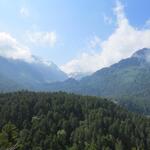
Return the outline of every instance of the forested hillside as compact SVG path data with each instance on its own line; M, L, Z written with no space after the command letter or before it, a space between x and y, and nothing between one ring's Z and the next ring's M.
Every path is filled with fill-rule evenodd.
M150 150L150 121L148 118L144 117L128 112L122 108L109 101L105 99L93 97L62 93L41 93L27 92L23 92L9 93L4 94L0 94L0 150L12 149L21 150Z
M130 57L110 66L111 67L104 68L96 72L90 76L85 77L78 81L77 81L73 79L68 79L67 81L54 83L50 84L47 88L47 90L56 91L63 91L76 93L86 95L90 95L107 97L114 98L119 102L128 108L137 112L143 114L150 115L150 59L149 61L150 55L150 49L145 48L140 50L136 52ZM132 109L130 108L131 104L132 105Z

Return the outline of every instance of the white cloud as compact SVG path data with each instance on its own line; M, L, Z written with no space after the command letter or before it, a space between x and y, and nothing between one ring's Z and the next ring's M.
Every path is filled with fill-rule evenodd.
M61 69L65 72L69 74L72 74L77 72L79 73L83 73L88 74L95 71L100 64L101 63L97 61L100 60L100 55L96 53L90 52L92 53L83 53L78 57L70 61L66 64L62 66L61 65Z
M114 8L114 12L116 16L117 20L117 24L116 28L112 34L106 40L102 41L101 42L99 49L99 53L94 53L92 54L88 53L84 53L79 56L80 57L75 58L62 66L61 67L62 70L69 74L71 73L78 72L86 73L87 72L93 72L101 68L108 66L117 62L122 59L129 57L135 51L144 47L150 47L150 30L149 28L145 29L138 29L135 27L131 26L125 14L123 5L120 1L116 1L116 7Z
M56 45L58 38L56 33L54 32L27 32L28 39L31 40L29 41L36 45L41 46L48 46L52 47Z
M29 17L30 14L28 9L24 7L23 6L20 10L20 14L24 17Z
M29 49L27 49L29 48L22 45L13 37L8 33L4 32L0 32L0 56L2 56L8 58L16 59L20 59L30 62L34 61L33 60L32 55Z

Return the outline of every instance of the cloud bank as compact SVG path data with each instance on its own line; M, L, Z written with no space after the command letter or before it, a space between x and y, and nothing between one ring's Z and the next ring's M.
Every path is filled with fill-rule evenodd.
M31 51L29 47L24 45L21 43L9 33L7 32L0 32L0 56L7 58L15 59L19 59L30 63L39 63L39 62L49 66L51 65L51 62L46 60L42 58L42 59L37 57L37 56L32 55ZM29 38L32 38L28 40L32 40L32 42L34 42L38 44L43 44L47 46L46 44L49 44L50 46L54 46L57 38L54 32L37 32L31 35L33 36Z
M33 60L33 58L31 53L28 47L26 47L18 42L17 40L8 33L4 32L0 32L0 56L8 58L16 59L20 59L30 62L34 61Z
M10 33L4 32L0 32L0 56L11 59L17 59L25 61L29 63L43 63L45 65L51 66L52 64L52 62L48 60L32 55L31 50L26 46L25 46L15 39Z
M119 61L120 60L128 57L137 50L142 48L145 47L150 47L150 28L140 29L138 29L130 24L128 19L125 14L123 5L120 1L116 1L116 5L114 9L114 12L116 16L116 24L117 24L116 28L112 34L105 41L97 40L96 41L96 42L92 42L92 46L91 47L95 46L95 43L100 46L99 47L99 53L84 53L79 56L76 58L61 66L61 69L65 72L69 74L77 72L86 73L91 73L101 68L109 66ZM98 39L98 38L99 37L95 38Z

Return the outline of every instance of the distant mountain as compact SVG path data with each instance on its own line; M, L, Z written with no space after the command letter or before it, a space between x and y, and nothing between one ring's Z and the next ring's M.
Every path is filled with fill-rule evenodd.
M40 88L41 89L43 84L59 81L63 81L63 80L67 79L67 75L58 68L54 63L50 62L44 62L40 59L39 58L35 58L35 61L31 63L26 62L21 60L8 59L3 57L0 57L0 90L2 91L22 89L36 89Z
M139 104L142 99L142 104L141 103L140 106L142 105L143 109L150 112L150 49L145 48L136 52L129 58L122 60L119 62L107 68L104 68L96 72L90 76L83 78L79 81L72 79L67 80L63 82L51 83L47 89L53 91L61 91L72 92L81 94L85 95L106 96L104 97L118 98L116 99L125 105L126 105L130 106L133 101L132 105L139 105Z
M72 73L68 75L70 78L75 78L73 79L79 80L83 78L84 77L91 75L93 73L86 73L78 72L74 72L76 73Z

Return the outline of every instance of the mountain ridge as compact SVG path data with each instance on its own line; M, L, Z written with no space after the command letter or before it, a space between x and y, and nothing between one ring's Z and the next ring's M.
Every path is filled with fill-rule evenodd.
M16 59L16 60L3 57L0 56L0 66L1 70L0 71L0 75L3 76L3 80L11 80L10 84L13 82L19 85L19 89L29 89L36 88L36 86L41 86L38 84L48 83L56 81L60 81L64 80L68 78L66 74L59 69L54 63L48 64L50 65L40 62L42 61L37 60L33 62L29 62L31 63L22 60ZM9 84L8 84L4 86L9 86ZM18 89L14 87L14 91L16 89Z
M139 101L138 103L142 101L144 103L143 108L150 113L150 63L146 56L150 53L150 49L141 49L135 53L130 57L126 59L124 59L113 65L109 67L103 68L97 71L90 76L85 77L78 81L74 80L68 80L63 82L59 82L50 84L47 88L48 91L63 91L71 93L81 94L84 95L101 96L110 98L114 98L124 103L127 99L128 100L135 103L136 105L136 99L140 100Z

